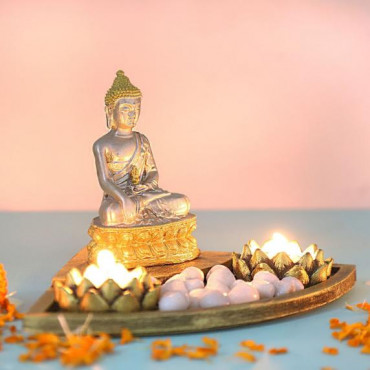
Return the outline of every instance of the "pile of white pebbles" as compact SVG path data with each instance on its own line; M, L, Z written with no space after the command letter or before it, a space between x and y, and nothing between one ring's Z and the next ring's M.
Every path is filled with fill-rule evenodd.
M274 297L304 289L304 287L300 280L293 277L286 277L281 280L275 275L269 272L263 271L256 273L252 282L246 282L242 280L236 280L230 269L222 265L216 265L211 268L206 277L206 286L204 283L204 273L199 269L195 267L186 268L181 274L174 275L161 286L159 305L160 311L168 311L185 310L191 308L206 308L224 306L231 304L247 303L261 299Z

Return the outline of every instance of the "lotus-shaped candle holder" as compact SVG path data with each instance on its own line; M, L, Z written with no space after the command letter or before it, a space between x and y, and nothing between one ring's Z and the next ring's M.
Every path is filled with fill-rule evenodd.
M324 253L314 243L302 251L298 243L294 241L289 241L282 235L278 233L274 233L272 239L265 242L261 247L253 239L243 246L243 250L241 254L233 253L232 260L234 274L240 279L251 281L256 273L260 271L267 271L273 273L281 279L284 277L291 276L300 280L304 286L311 286L324 281L330 276L333 264L333 258L324 259Z
M160 292L160 287L161 283L147 272L145 268L140 266L129 272L121 263L116 263L113 254L106 250L99 253L97 261L97 265L93 264L89 265L85 270L83 274L77 269L73 268L69 271L64 280L55 280L53 283L54 293L54 297L60 308L69 311L101 312L102 311L133 312L141 310L152 310L157 308Z

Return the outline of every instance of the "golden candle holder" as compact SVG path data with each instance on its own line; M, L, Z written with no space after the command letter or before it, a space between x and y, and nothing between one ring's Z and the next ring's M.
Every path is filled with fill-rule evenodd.
M152 310L157 308L159 297L161 283L147 272L146 269L140 266L131 271L127 271L123 265L115 262L113 254L107 251L101 251L97 258L97 265L93 264L89 265L82 275L77 268L72 268L66 276L64 281L59 280L55 280L53 284L54 294L55 300L61 309L69 311L78 311L93 312L112 311L125 313L143 310Z
M297 242L293 241L289 242L281 234L275 233L272 239L264 243L261 248L253 239L243 246L242 254L232 253L232 264L234 273L236 277L250 282L258 271L267 271L273 273L281 279L289 276L297 278L302 282L304 286L311 286L324 281L331 275L332 267L334 262L332 258L324 259L324 252L314 244L311 245L302 252Z

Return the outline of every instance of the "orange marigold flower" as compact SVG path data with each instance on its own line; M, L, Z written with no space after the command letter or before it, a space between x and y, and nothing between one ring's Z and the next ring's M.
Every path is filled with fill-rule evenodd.
M281 347L283 348L272 348L269 350L269 354L273 355L286 354L288 351L286 347Z
M370 343L368 343L362 348L361 353L368 354L370 354Z
M217 354L219 345L217 340L212 338L207 337L203 337L202 340L204 344L205 344L207 348L214 352L214 354Z
M340 322L338 318L332 318L332 320L331 318L329 322L330 324L330 328L333 329L342 328L345 323Z
M170 358L172 354L172 343L170 339L166 339L164 340L156 340L152 342L151 347L151 351L152 349L151 355L154 360L166 360Z
M8 293L8 289L6 276L6 272L3 265L0 263L0 327L4 326L6 321L12 321L15 319L19 319L23 317L23 315L17 312L15 305L10 303L7 297Z
M357 347L361 345L362 343L361 344L361 339L357 337L355 337L353 338L348 340L347 345L353 347Z
M120 344L124 345L125 344L132 342L134 339L134 337L132 333L129 329L125 328L124 327L121 331L121 337Z
M256 361L256 357L252 354L244 351L240 351L234 354L236 355L234 356L239 357L246 361L250 362L254 362Z
M173 347L170 339L160 340L153 341L151 346L152 352L152 358L156 360L166 360L173 356L182 356L187 357L191 359L206 359L217 354L219 345L216 339L205 337L201 339L205 345L204 347L197 347L185 345Z
M337 348L333 347L323 347L322 352L326 354L333 355L337 355L339 352Z
M370 304L365 301L365 302L357 304L356 307L357 307L365 311L370 312Z
M6 337L4 341L7 343L12 344L16 343L20 343L24 341L24 337L22 335L18 335L14 334L13 335Z
M4 307L5 309L5 302L7 301L6 297L8 293L7 287L7 283L6 272L4 267L3 264L0 264L0 313Z
M265 348L263 344L257 344L252 340L245 340L240 343L240 345L254 351L260 351L260 352L264 351Z

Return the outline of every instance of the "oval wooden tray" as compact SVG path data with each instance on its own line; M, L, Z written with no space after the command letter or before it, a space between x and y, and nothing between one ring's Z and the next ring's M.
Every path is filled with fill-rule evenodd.
M121 328L125 327L130 329L137 336L142 336L196 332L235 327L272 320L309 311L332 302L347 293L355 285L356 275L356 270L354 265L335 264L331 276L327 281L305 289L301 291L270 299L266 299L250 303L234 305L224 307L170 312L152 311L145 311L127 314L113 313L95 313L91 322L90 327L93 332L106 332L114 336L120 335ZM59 324L57 306L54 302L54 293L50 287L40 298L23 320L24 330L33 333L49 331L62 334L62 330ZM203 252L203 258L186 264L196 264L201 263L206 271L214 262L229 264L231 254L226 252ZM72 330L83 324L88 314L82 313L64 313L63 314ZM178 265L162 267L169 274L173 274L184 268ZM76 258L77 254L62 270L68 265ZM76 261L72 264L77 265ZM61 276L60 272L57 276Z

